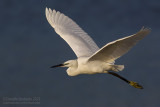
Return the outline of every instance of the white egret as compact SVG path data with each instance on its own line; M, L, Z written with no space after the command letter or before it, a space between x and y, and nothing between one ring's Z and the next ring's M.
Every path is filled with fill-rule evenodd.
M150 31L151 30L143 27L138 33L119 39L114 41L107 44L101 48L99 48L89 35L85 32L71 19L58 11L53 10L46 8L46 17L51 26L54 28L55 32L61 36L69 45L77 56L77 59L67 61L61 64L53 66L50 68L59 67L68 67L67 72L68 76L75 76L81 74L90 74L103 73L107 73L115 76L123 80L132 86L136 88L142 89L144 88L137 83L137 82L130 81L115 73L123 70L124 69L124 65L116 65L114 64L116 59L117 59L129 51L137 42L145 37ZM115 72L111 72L111 71L115 71Z

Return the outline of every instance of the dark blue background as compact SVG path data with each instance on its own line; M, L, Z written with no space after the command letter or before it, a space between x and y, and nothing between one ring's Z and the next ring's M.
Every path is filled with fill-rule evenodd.
M160 0L1 0L0 3L0 100L0 106L17 107L27 107L31 106L44 107L120 107L159 107L160 105L160 47L160 4ZM152 29L152 32L143 40L137 45L127 54L116 61L116 64L125 64L125 69L119 74L131 80L138 82L144 86L144 90L139 90L132 87L120 80L107 74L81 75L74 77L69 77L66 73L66 68L60 68L52 69L48 67L58 64L70 59L75 59L76 57L70 48L55 32L46 20L45 13L45 8L47 7L58 10L71 18L79 24L95 41L98 45L100 47L111 41L115 40L119 38L133 34L140 30L142 26L148 27ZM2 97L40 97L40 104L34 105L11 105L3 104Z

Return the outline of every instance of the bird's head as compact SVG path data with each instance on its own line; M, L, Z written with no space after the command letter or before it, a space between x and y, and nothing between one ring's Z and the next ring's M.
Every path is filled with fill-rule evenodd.
M77 67L78 63L77 65L77 60L69 60L65 62L64 63L52 66L51 67L51 68L60 67Z

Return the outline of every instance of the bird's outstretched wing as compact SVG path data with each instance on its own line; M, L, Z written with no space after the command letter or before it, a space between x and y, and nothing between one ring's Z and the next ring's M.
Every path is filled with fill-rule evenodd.
M73 20L58 11L53 10L46 8L46 15L47 19L51 26L55 29L56 33L60 35L69 45L75 53L78 56L76 57L90 56L94 54L97 50L99 50L98 46L95 43L92 39L92 38L88 36L88 34L83 31Z
M143 39L146 35L150 33L150 29L145 28L143 27L139 32L130 36L125 37L109 43L104 46L91 56L88 60L89 61L99 60L104 61L110 63L115 61L115 60L123 55L129 51L139 40Z

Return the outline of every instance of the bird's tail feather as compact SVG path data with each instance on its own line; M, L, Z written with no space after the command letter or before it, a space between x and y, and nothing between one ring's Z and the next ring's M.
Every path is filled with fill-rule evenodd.
M124 69L124 65L112 65L112 71L114 71L118 72L123 70Z

